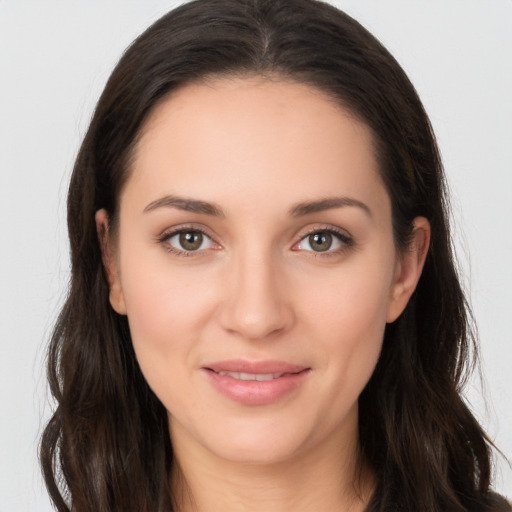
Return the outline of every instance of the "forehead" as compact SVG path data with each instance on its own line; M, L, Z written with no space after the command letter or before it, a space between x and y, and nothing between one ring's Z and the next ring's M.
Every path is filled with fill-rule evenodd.
M144 126L134 155L132 174L129 180L139 195L153 196L159 194L197 195L207 200L231 200L234 195L280 201L309 199L303 195L332 196L334 192L350 195L365 194L383 188L375 155L371 130L322 91L310 86L293 82L252 77L248 78L221 78L184 86L173 93L154 109Z

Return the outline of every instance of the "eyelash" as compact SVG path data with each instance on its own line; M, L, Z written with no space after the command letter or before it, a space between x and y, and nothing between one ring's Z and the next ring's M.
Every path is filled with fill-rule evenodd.
M311 257L322 258L338 256L354 246L354 240L344 232L333 227L316 227L302 235L299 241L294 244L294 247L300 244L309 237L314 234L322 233L331 235L339 241L342 245L340 249L321 251L305 250ZM183 226L179 228L165 233L158 237L157 241L163 245L165 250L170 253L179 256L189 257L196 256L204 252L206 249L193 251L181 250L173 246L168 243L170 239L177 235L189 232L199 233L203 236L210 240L210 243L218 245L209 234L202 229L194 226Z
M196 256L205 251L203 250L190 251L184 250L180 250L168 243L170 239L177 235L190 232L199 233L204 237L208 239L214 244L213 238L202 229L194 226L183 226L181 227L164 233L158 238L158 242L162 244L167 252L179 256L189 257Z
M354 246L354 240L345 232L331 226L327 227L316 227L305 233L294 246L296 246L312 235L321 233L331 235L341 243L341 248L334 250L329 249L325 251L306 251L310 257L321 258L335 257L341 255Z

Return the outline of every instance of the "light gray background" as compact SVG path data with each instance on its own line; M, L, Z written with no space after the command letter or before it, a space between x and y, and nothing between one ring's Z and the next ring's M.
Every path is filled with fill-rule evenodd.
M0 0L0 512L50 511L39 473L36 455L37 438L50 410L43 368L44 350L49 333L63 299L68 278L68 250L65 228L65 196L71 166L93 108L108 75L124 48L150 23L178 2L155 0L32 0ZM477 416L505 454L512 457L512 2L508 0L340 0L334 3L349 12L380 38L402 64L420 93L437 133L453 195L453 210L456 244L480 332L486 399L481 398L479 379L472 379L467 394ZM501 459L497 459L496 489L512 498L512 469Z

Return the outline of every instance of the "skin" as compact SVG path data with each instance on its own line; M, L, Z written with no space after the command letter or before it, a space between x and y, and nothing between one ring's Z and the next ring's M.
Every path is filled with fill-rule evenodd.
M109 235L107 214L102 209L95 215L111 292L111 305L118 313L127 315L138 361L149 384L168 411L170 431L177 462L172 481L181 510L272 511L363 510L374 487L372 473L357 456L358 397L376 366L386 323L395 321L405 307L420 276L429 241L429 224L424 218L415 218L412 245L405 254L398 254L393 240L390 200L379 173L369 128L316 89L301 84L250 77L218 79L183 87L158 106L144 125L129 177L120 196L119 224L115 239ZM207 362L231 359L284 361L310 368L308 375L297 388L275 402L259 406L239 404L215 390L201 369ZM214 203L224 215L184 211L177 206L154 203L170 195ZM204 231L206 235L199 250L179 253L179 236L169 237L169 233L179 229ZM352 203L299 215L289 215L298 204L334 197L350 198ZM338 230L342 238L334 236L332 248L320 253L311 244L310 231ZM361 462L361 478L356 482L356 463Z

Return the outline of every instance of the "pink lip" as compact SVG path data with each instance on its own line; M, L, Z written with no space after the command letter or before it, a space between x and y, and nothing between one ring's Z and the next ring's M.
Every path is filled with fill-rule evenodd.
M222 371L260 374L281 373L297 373L307 369L307 367L288 363L280 361L252 361L254 362L243 360L226 360L207 364L202 367L208 369L218 372Z
M279 361L259 361L255 362L240 360L230 360L217 362L205 365L202 369L215 389L225 396L239 403L246 405L264 405L273 403L295 390L304 380L310 372L310 368ZM231 376L218 374L221 372L243 373L258 374L283 374L271 380L262 381L250 380L240 380Z

